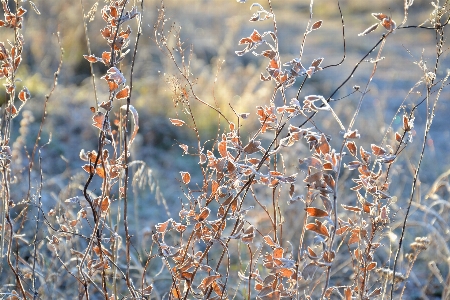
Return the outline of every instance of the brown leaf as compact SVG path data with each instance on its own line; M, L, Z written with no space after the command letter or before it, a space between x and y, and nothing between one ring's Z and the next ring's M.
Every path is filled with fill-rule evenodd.
M111 52L106 52L106 51L102 53L102 60L105 65L109 65L111 58Z
M374 144L371 144L372 153L376 156L380 156L385 154L388 152L383 148Z
M319 149L322 154L326 154L330 152L330 146L327 140L327 139L323 133L321 136L321 138L319 144Z
M327 217L328 215L329 214L325 211L318 208L312 207L307 207L309 208L305 208L305 210L308 214L309 216L314 217Z
M259 141L251 140L244 148L244 150L247 154L251 154L259 151L261 147L260 146L261 142Z
M191 178L190 174L187 172L183 172L181 171L180 173L182 177L182 180L184 184L188 184L190 182Z
M307 224L305 228L308 230L313 231L321 235L323 235L327 237L329 237L329 233L327 227L317 220L315 220L315 223L311 223Z
M373 269L377 266L377 262L372 262L368 264L366 268L367 271L369 271Z
M347 225L343 225L345 226L342 226L336 230L336 234L339 235L340 235L346 232L351 227Z
M251 41L257 43L257 42L261 42L262 41L262 37L261 36L257 30L254 30L250 37Z
M94 56L96 55L83 55L84 58L91 63L96 63L98 61L97 57Z
M103 125L105 120L105 116L102 112L98 111L92 118L94 123L92 125L102 130L103 129Z
M108 211L110 206L110 200L108 196L106 196L101 202L100 206L100 210L104 213Z
M351 155L354 156L356 156L357 150L356 144L352 141L348 141L346 144L347 149L349 150Z
M120 100L121 99L125 99L129 97L129 95L130 89L128 85L120 91L115 95L116 99Z
M227 148L227 144L226 140L222 140L222 141L218 143L218 149L219 153L221 156L222 157L227 157L227 152L228 154Z
M183 155L186 154L188 154L188 146L184 144L180 144L179 147L183 149Z
M19 92L18 96L19 100L23 101L23 102L27 101L30 97L31 96L29 91L26 87L22 87L24 88Z
M17 108L12 104L10 105L6 108L6 110L7 112L14 116L15 115L17 114Z
M320 21L317 21L313 24L311 29L314 30L319 29L322 25L323 21L322 20L318 20Z
M201 210L200 214L195 217L196 220L200 222L204 221L209 215L210 213L210 209L206 207L205 207Z
M344 134L344 138L347 139L358 139L360 138L360 134L359 134L357 129L352 131L348 131Z
M372 16L380 21L381 21L386 18L389 17L385 14L381 13L372 13Z
M264 235L264 239L265 243L271 247L275 247L278 245L276 244L275 243L269 235L266 235L265 237Z
M278 247L274 249L273 252L273 258L281 258L283 257L284 249L280 247Z
M177 119L175 119L169 118L170 121L173 125L178 126L182 126L186 123L184 121Z
M165 222L163 223L158 223L155 227L158 233L165 233L168 227L170 221L171 223L172 219L170 219Z
M209 276L203 279L198 287L200 290L204 291L216 280L222 276L220 275L211 275L213 276Z

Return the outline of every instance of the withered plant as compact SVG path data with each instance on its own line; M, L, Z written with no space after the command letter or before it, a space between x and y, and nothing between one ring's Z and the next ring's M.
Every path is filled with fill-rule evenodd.
M342 21L342 61L324 66L325 58L321 57L305 62L303 57L308 35L319 31L324 21L313 19L313 0L310 4L310 15L297 58L282 58L279 49L280 37L271 0L265 6L255 3L249 7L255 11L249 22L273 22L273 30L260 33L256 29L237 43L243 48L235 52L239 56L252 54L267 60L266 72L259 79L273 85L273 93L252 113L234 111L232 102L233 115L226 115L218 108L216 100L208 102L197 95L196 79L191 72L188 50L181 40L179 28L173 25L166 29L164 7L162 7L155 29L155 39L162 52L173 62L178 73L166 78L173 89L175 107L181 107L184 117L171 119L172 124L193 131L197 137L197 143L192 145L179 144L184 154L198 157L202 175L202 181L193 183L187 169L180 172L184 198L178 219L171 218L155 227L153 239L172 279L169 299L220 299L237 298L278 299L282 298L309 299L375 299L403 297L410 270L399 272L398 263L427 139L441 92L447 84L448 73L438 77L445 42L444 31L448 21L447 1L442 7L435 4L427 25L405 26L412 1L404 2L404 19L399 25L386 13L372 13L377 22L360 33L362 37L374 31L383 31L377 43L363 56L350 73L343 76L329 95L304 94L303 88L315 74L342 66L346 60L345 20L338 1L336 6ZM409 94L424 86L426 91L424 98L409 109L400 106L395 117L402 116L402 126L388 128L381 141L366 149L358 142L363 131L356 128L355 123L383 55L383 49L395 33L402 34L406 28L435 30L437 54L431 70L422 59L416 63L424 73ZM424 131L421 155L416 163L408 202L395 255L386 261L376 260L377 251L387 247L383 240L397 225L391 208L396 199L390 192L390 185L393 180L391 172L405 148L411 144L416 110L421 105L427 105L427 124ZM208 106L228 127L219 127L214 142L202 138L195 120L201 117L192 108L193 101ZM366 60L373 65L371 74L363 87L355 86L352 93L340 99L334 98ZM346 126L333 108L333 102L356 96L360 101ZM310 152L298 155L299 167L292 169L283 158L296 156L288 152L298 143L305 143ZM411 246L413 252L407 255L411 268L420 253L428 247L430 240L419 238ZM333 118L341 136L330 136L320 129L321 118ZM241 135L247 125L255 116L260 128L249 135ZM339 190L344 169L348 169L353 186ZM300 233L292 235L289 217L295 216ZM344 266L350 266L353 272L343 279L339 271ZM297 209L297 213L287 215L289 209ZM261 219L266 219L269 226L265 226ZM287 235L296 239L286 239Z
M130 222L130 186L142 184L151 174L143 161L131 161L130 153L139 132L139 116L133 102L133 80L143 25L144 1L110 0L98 11L98 2L83 16L87 53L84 57L89 63L92 76L93 100L90 106L93 130L98 132L95 149L80 149L80 165L86 177L77 195L60 200L49 210L42 203L45 176L42 165L53 163L42 159L40 151L52 143L41 141L47 106L58 81L62 57L50 91L44 101L44 112L33 149L22 152L33 115L22 109L31 96L26 86L18 88L17 71L22 60L24 39L21 33L25 9L16 1L2 1L5 20L0 22L1 29L11 31L11 39L0 43L0 77L4 80L7 100L3 105L0 130L2 195L0 256L1 296L7 299L292 299L407 299L409 284L416 283L423 298L438 290L443 300L450 296L448 221L448 172L438 179L425 198L434 201L428 206L417 203L420 171L439 100L447 89L449 72L445 69L447 47L445 31L450 18L448 1L429 4L430 17L421 24L406 25L414 1L404 0L404 19L394 21L389 12L371 13L377 22L360 31L360 40L378 33L379 39L371 45L349 72L342 71L328 94L310 93L308 87L319 73L343 68L347 63L347 19L338 0L332 3L341 23L340 61L329 64L319 48L311 61L304 57L309 35L319 35L325 21L313 17L314 1L309 2L309 16L296 57L284 57L280 51L281 39L272 0L264 4L252 3L250 21L271 24L272 30L261 33L256 28L236 41L236 60L253 55L266 66L259 78L272 92L252 111L239 111L231 101L226 110L213 93L205 99L191 64L194 50L183 41L181 29L176 23L168 24L164 2L159 7L151 39L175 71L161 76L172 93L173 109L169 122L188 137L195 137L189 144L175 141L185 159L195 159L199 169L182 169L173 174L179 180L178 207L169 208L177 213L148 230L137 220ZM362 108L380 69L390 41L408 32L422 30L435 34L435 53L432 61L421 58L415 62L421 73L378 140L362 140L374 120L364 117L367 128L357 127ZM88 24L98 13L105 24L99 35L107 43L103 53L91 53ZM395 195L392 185L400 180L395 167L404 168L407 159L412 169L408 195ZM429 273L427 281L421 285L413 275L413 267L427 262ZM348 88L352 78L368 63L372 67L368 75L357 80L362 84ZM198 125L203 117L217 126L213 138ZM349 116L335 107L351 99L358 102ZM23 111L19 137L12 142L13 120ZM439 258L424 254L431 245L440 245ZM419 236L408 230L416 226L426 227L428 236ZM410 147L421 149L417 158L403 157ZM97 81L93 64L103 65L106 71ZM419 116L426 121L422 133L415 127L415 119ZM219 65L216 76L211 79L215 87L223 82ZM411 220L412 208L424 216L422 221ZM324 120L332 121L335 131L323 126ZM423 95L419 101L411 100L413 94L420 91ZM200 107L210 112L207 116L196 111ZM21 191L20 182L27 182L25 192ZM441 286L429 291L436 280ZM39 13L32 1L25 1ZM234 5L248 6L244 0Z

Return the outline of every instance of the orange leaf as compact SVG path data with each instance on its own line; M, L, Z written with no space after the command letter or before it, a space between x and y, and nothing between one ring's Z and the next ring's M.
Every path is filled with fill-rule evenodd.
M254 42L260 42L262 41L262 37L261 36L257 30L254 30L251 36L250 35L250 39Z
M96 172L99 177L104 179L105 178L106 178L105 170L104 170L103 166L100 166L96 168Z
M210 213L210 209L206 207L202 209L199 215L194 218L200 222L204 221L209 215Z
M347 225L344 226L341 226L340 228L336 230L336 234L339 235L340 235L346 232L351 227Z
M170 219L168 220L167 221L163 223L159 223L155 226L158 233L165 233L166 229L167 230L169 223L172 220Z
M377 263L376 262L372 262L367 265L366 270L369 271L373 269L377 266Z
M102 59L104 64L107 65L110 63L111 57L111 52L106 52L106 51L102 53Z
M276 258L281 258L283 257L284 249L280 247L276 248L273 251L273 257Z
M209 276L203 279L198 287L198 289L199 289L203 291L207 288L216 280L222 276L220 275L211 275L213 276Z
M387 153L385 149L381 147L374 144L371 144L371 148L373 153L375 156L379 156L383 155Z
M346 146L352 156L356 156L357 150L356 144L352 141L350 141L346 143Z
M97 61L97 57L96 59L95 55L88 55L90 56L86 55L83 55L84 58L91 63L96 63Z
M118 84L113 81L108 81L109 91L111 92L117 89L118 88Z
M108 210L110 206L110 200L108 196L106 196L102 201L100 207L101 211L104 212L108 211Z
M130 89L128 85L120 91L115 95L116 99L124 99L128 97L129 97L129 95Z
M182 126L186 123L185 122L181 120L177 119L173 119L169 118L170 121L173 125L181 127Z
M227 157L227 145L226 138L224 139L220 142L218 144L218 150L222 158L223 157Z
M329 237L329 233L327 227L323 225L321 221L316 220L315 222L317 223L313 224L315 223L310 223L306 225L306 229L312 231L313 231L321 235L323 235Z
M30 97L30 95L29 91L26 87L22 87L24 88L19 92L18 96L19 100L23 101L23 102L27 101Z
M317 21L312 25L312 30L314 30L319 29L322 25L323 21L321 20Z
M305 208L309 216L316 217L324 217L328 216L328 213L325 211L317 208L311 207L307 208Z
M267 236L264 236L264 240L266 244L267 244L271 247L275 247L276 245L275 243L269 235L265 235Z

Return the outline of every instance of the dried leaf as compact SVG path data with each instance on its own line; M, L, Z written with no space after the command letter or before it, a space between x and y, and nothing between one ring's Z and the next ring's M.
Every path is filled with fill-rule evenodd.
M99 59L96 57L94 56L96 55L83 55L84 58L91 63L95 63L100 60L101 62L101 59Z
M372 16L380 21L381 21L386 18L389 17L385 14L381 13L372 13Z
M368 264L366 268L367 271L369 271L373 269L377 266L377 262L372 262Z
M312 25L312 26L311 30L315 30L319 29L322 25L323 21L321 20L317 21Z
M190 182L191 178L190 174L187 172L183 172L181 171L180 173L182 177L182 180L184 184L188 184Z
M305 208L305 210L308 214L309 216L314 217L327 217L328 215L329 214L325 211L318 208L312 207L307 207L309 208Z
M204 291L216 280L222 276L220 275L211 275L213 276L209 276L203 279L198 287L200 290Z
M158 223L155 227L158 233L165 233L168 227L170 221L171 223L172 219L168 219L166 222L162 223Z
M257 43L257 42L261 42L262 41L262 37L257 30L254 30L250 37L251 41Z
M271 247L275 247L278 245L276 244L275 243L269 235L266 235L265 237L264 235L264 239L265 243Z
M356 156L357 150L356 144L352 141L348 141L346 144L346 146L352 156Z
M228 154L227 148L227 144L226 140L222 140L222 141L218 143L218 149L219 153L221 156L222 157L227 157L227 152Z
M308 230L313 231L321 235L323 235L327 237L329 237L329 233L327 227L317 220L315 220L315 223L308 223L305 228Z
M101 202L100 209L102 213L106 213L109 209L110 205L110 200L108 196L106 196Z
M388 152L383 148L374 144L371 144L372 153L376 156L380 156L385 154Z
M121 99L125 99L129 97L130 89L128 85L120 91L115 95L116 99L120 100Z
M101 130L103 130L103 125L105 121L105 115L100 111L98 111L92 118L94 122L92 125L100 129Z
M244 147L244 150L247 154L251 154L259 151L261 147L260 144L262 143L259 141L252 140Z
M177 119L175 119L169 118L170 122L174 125L176 126L180 126L179 127L184 125L185 123L184 121Z
M200 222L204 221L209 215L210 213L210 209L206 207L205 207L201 210L200 214L195 217L196 220Z

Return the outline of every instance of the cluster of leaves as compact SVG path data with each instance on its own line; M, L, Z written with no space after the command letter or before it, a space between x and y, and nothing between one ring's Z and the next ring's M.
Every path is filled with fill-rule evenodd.
M376 259L376 252L383 248L382 238L391 230L391 205L397 200L389 192L392 166L400 154L412 140L415 106L411 112L403 114L403 126L389 139L385 137L383 145L371 144L371 152L358 145L359 133L353 126L358 110L346 128L330 106L333 95L347 82L348 78L327 98L320 95L307 95L300 99L305 82L316 73L327 68L341 65L346 57L338 64L322 67L324 58L314 59L308 68L303 67L301 60L306 36L322 26L322 20L313 22L311 13L299 56L283 64L278 49L278 37L275 16L269 0L269 11L259 4L252 4L259 9L251 18L251 22L273 20L274 30L260 33L256 30L238 42L246 48L235 52L239 56L251 53L268 59L267 73L260 76L261 81L273 81L275 85L274 93L266 105L256 107L256 116L261 128L254 134L245 137L240 134L242 123L252 114L235 112L236 124L220 113L228 124L228 129L221 133L211 146L201 141L190 100L206 103L196 95L188 64L184 60L182 43L178 42L176 50L169 47L169 38L173 33L179 41L179 32L172 26L166 33L164 26L164 9L160 10L160 20L155 29L155 38L160 48L177 67L179 76L169 82L177 82L174 93L182 86L184 93L183 102L175 101L177 105L181 103L192 120L170 119L173 125L188 128L197 133L198 148L182 144L183 155L198 156L204 180L193 185L191 173L184 171L180 172L186 201L179 213L179 220L170 219L157 225L152 237L159 249L159 254L166 265L172 277L171 298L178 299L197 298L220 299L231 297L232 290L238 293L235 286L229 287L234 276L230 272L233 243L248 250L245 272L238 272L239 277L233 284L248 283L247 298L270 299L299 297L299 292L329 298L336 294L345 299L372 299L394 292L407 276L391 270L395 265L380 267ZM305 213L297 250L291 241L283 240L283 206L280 201L288 187L289 204L302 201ZM336 149L331 146L331 137L320 131L312 120L319 113L330 112L342 130L341 147ZM309 147L309 157L299 159L302 175L287 173L282 158L287 149L302 141ZM368 28L360 36L370 33L380 24L387 30L365 58L380 45L374 64L373 78L384 45L390 35L399 28L392 18L382 13L373 13L380 22ZM330 269L345 257L350 257L353 272L352 279L338 286L332 284ZM337 189L343 166L353 174L352 180L356 185L349 189L350 194L339 195ZM258 206L271 225L268 229L260 229L250 215ZM296 97L288 101L286 97L288 89L294 87L296 80L302 80ZM269 190L271 206L267 206L260 191L264 186ZM355 205L341 204L344 197L355 199ZM361 92L361 102L367 91L355 86L355 92ZM335 246L339 236L341 245L346 244L348 250ZM300 126L290 123L303 117L304 121ZM433 86L433 80L419 81L428 86ZM181 54L181 62L173 54L174 50ZM411 255L411 268L418 255ZM413 3L405 3L405 19L407 10ZM258 48L265 45L269 49L257 52ZM319 284L322 288L320 292L313 291ZM215 257L214 264L207 263L211 257ZM344 164L344 156L353 159ZM304 127L309 121L314 127ZM438 32L441 42L444 33ZM174 243L168 243L167 234ZM360 62L349 76L360 66ZM266 254L259 254L266 248ZM386 272L391 275L383 277Z
M101 10L101 17L106 24L99 32L109 48L99 56L90 53L83 56L90 64L101 63L108 69L101 79L109 97L99 103L95 92L95 105L91 107L93 127L99 132L96 149L79 151L87 180L82 188L82 196L75 196L44 212L38 192L36 197L27 196L26 203L14 203L10 193L12 155L9 147L11 121L31 96L26 86L16 93L16 72L22 60L23 40L20 30L26 10L16 4L15 12L10 11L7 0L2 0L5 19L0 26L14 31L14 42L0 43L1 78L5 78L8 98L1 122L0 152L2 212L0 256L4 254L3 247L7 241L6 259L16 285L6 293L9 299L29 299L43 296L45 266L38 252L45 252L38 245L38 236L46 232L47 254L55 258L50 267L61 269L66 274L55 279L74 286L70 294L87 299L98 297L110 300L119 298L148 299L161 293L170 299L218 299L239 298L267 300L284 298L375 299L396 293L403 296L414 263L431 242L428 238L417 238L409 247L407 273L397 272L397 264L425 146L437 103L449 76L437 78L445 43L444 31L449 19L447 8L435 5L430 22L437 38L436 67L430 71L422 60L417 63L424 75L414 87L425 86L427 102L433 103L427 118L421 157L416 166L409 200L395 259L382 262L383 239L392 229L393 218L392 207L396 200L390 191L393 169L403 151L412 141L416 110L424 101L413 106L408 112L403 108L402 124L398 129L392 126L381 142L371 143L370 150L364 149L360 131L353 126L374 75L385 43L404 26L412 1L405 1L405 20L399 25L388 15L381 13L371 14L380 22L363 31L361 37L373 32L381 24L386 31L330 96L305 93L304 86L317 73L343 64L346 58L344 19L341 12L344 48L343 59L338 64L323 66L324 58L319 55L304 67L302 61L307 35L317 33L325 22L313 19L311 0L310 15L298 56L283 60L279 50L279 35L271 0L266 10L261 4L252 4L250 9L257 8L249 22L273 22L273 31L259 33L256 29L237 43L245 48L234 52L239 56L251 54L269 61L260 80L274 87L272 94L252 112L238 112L231 106L234 115L229 116L214 105L199 97L179 30L174 24L168 28L163 2L154 29L154 42L175 66L177 73L166 78L174 93L175 108L181 109L187 118L176 116L169 121L181 130L191 130L198 138L191 145L179 144L183 155L197 158L200 172L184 169L179 172L182 198L177 217L171 217L144 234L151 237L149 248L140 254L132 243L128 206L128 186L130 178L130 151L138 131L138 113L131 103L133 71L141 29L141 16L138 6L127 10L128 0L110 0ZM331 101L371 53L376 53L373 70L364 88L356 87L350 95L359 94L359 104L349 124L345 126L333 109ZM197 125L197 114L191 102L198 102L214 111L219 121L216 139L204 141ZM28 260L18 251L28 210L33 199L38 213L34 241ZM317 126L316 119L330 116L341 130L341 135L330 136ZM128 49L132 32L130 20L137 20L137 35L133 53ZM12 207L25 204L16 221L22 217L22 224L16 225L10 216ZM297 210L299 228L289 228L288 210ZM244 136L242 127L252 121L260 127L256 132ZM332 271L342 264L349 266L351 274L335 275ZM124 69L127 54L131 56L130 79L128 85ZM341 175L346 171L353 185L347 189ZM286 164L283 157L294 155L295 167ZM39 135L28 166L31 174ZM85 18L92 20L96 14L97 2ZM152 268L162 263L162 267L157 274ZM169 276L160 278L163 284L154 282L163 273ZM16 95L21 104L18 109L14 104ZM286 232L299 230L288 238ZM225 130L219 125L223 119L226 123ZM40 217L47 226L42 230Z

